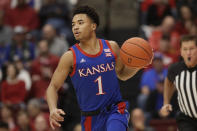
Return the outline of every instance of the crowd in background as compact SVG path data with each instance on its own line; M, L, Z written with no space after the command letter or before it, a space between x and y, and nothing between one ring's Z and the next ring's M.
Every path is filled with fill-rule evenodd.
M61 55L71 46L74 44L74 40L71 29L71 19L72 9L77 5L77 0L1 0L0 3L0 128L7 128L11 131L50 131L49 122L49 112L45 97L45 91L49 84L52 75L57 65ZM142 0L138 2L140 6L139 13L140 23L138 36L148 40L150 44L153 48L155 53L152 65L141 71L137 97L134 104L131 97L126 96L131 105L137 106L130 108L131 116L130 127L129 131L145 130L146 131L153 131L154 129L146 125L151 119L163 119L159 111L163 103L163 97L164 79L167 74L167 67L174 62L181 60L179 53L180 41L180 36L187 34L197 35L197 7L196 9L197 1L193 0ZM59 93L60 94L58 106L64 110L67 114L65 117L62 129L69 131L80 131L80 111L78 106L73 88L69 79L67 79ZM173 118L176 114L172 112L171 117ZM176 101L174 105L176 108ZM60 127L57 131L61 129Z

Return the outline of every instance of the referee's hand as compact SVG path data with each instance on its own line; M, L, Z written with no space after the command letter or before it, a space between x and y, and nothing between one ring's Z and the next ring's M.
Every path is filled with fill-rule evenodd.
M63 110L59 109L55 108L57 109L52 110L50 113L50 125L54 131L55 127L61 127L61 126L60 122L64 121L64 117L61 115L65 115L65 112Z
M172 110L172 105L170 104L165 104L165 106L164 104L159 112L160 116L163 117L167 117L170 113Z

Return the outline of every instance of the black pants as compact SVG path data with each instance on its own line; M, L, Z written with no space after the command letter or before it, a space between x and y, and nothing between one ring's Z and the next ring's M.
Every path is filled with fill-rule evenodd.
M176 118L177 123L178 127L178 130L181 131L197 131L197 119L189 117L190 116L187 116L181 112L179 113L178 114Z

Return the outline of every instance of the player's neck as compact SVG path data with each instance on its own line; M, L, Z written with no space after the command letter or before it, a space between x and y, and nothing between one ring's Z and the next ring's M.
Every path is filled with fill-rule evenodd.
M89 39L85 39L87 40L80 41L79 46L83 49L96 49L99 45L99 41L96 37L92 37Z

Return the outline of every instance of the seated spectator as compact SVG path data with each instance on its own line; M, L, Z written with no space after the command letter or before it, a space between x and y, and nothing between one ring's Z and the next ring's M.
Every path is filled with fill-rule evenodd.
M16 59L21 59L24 64L25 68L29 68L31 64L31 62L35 57L35 45L32 43L26 40L26 36L24 28L21 26L16 26L14 29L14 34L12 40L12 42L6 46L5 55L5 59L8 63L9 61L13 62Z
M14 115L14 111L12 105L9 105L3 104L1 110L1 118L2 122L6 123L8 127L9 130L13 130L14 129L16 125L15 124L14 116L12 115Z
M148 126L146 126L145 121L146 121L145 118L144 113L140 108L136 108L131 112L131 116L130 120L132 127L129 128L128 131L154 131L154 129Z
M165 16L172 15L173 13L173 12L167 0L153 0L153 3L148 7L147 14L147 25L152 25L156 26L160 25L162 21L165 17Z
M177 22L175 28L176 31L181 35L185 35L190 33L190 29L193 27L191 26L197 24L197 19L194 15L190 7L186 5L182 5L184 6L181 6L179 10L180 14L180 18Z
M4 122L0 121L0 131L9 131L8 124Z
M64 37L70 39L71 36L72 38L71 22L70 15L70 11L68 7L65 3L61 3L57 0L46 0L45 4L42 6L39 13L42 27L46 24L50 24L58 31L56 32L62 36L66 36Z
M5 61L5 57L4 59L5 54L5 50L6 44L11 42L12 34L12 28L11 28L8 26L4 25L3 18L4 20L4 11L1 11L0 9L0 67L3 66L3 65Z
M6 9L10 8L10 6L11 0L0 0L0 11L6 10Z
M33 124L31 123L30 122L27 112L23 110L20 110L17 114L16 119L17 127L12 131L36 131Z
M44 115L43 114L39 114L35 119L35 124L34 122L35 130L38 131L49 131L50 129L49 123L49 119L46 119Z
M178 59L179 55L178 57L176 52L175 54L175 49L171 47L173 46L170 45L170 36L163 35L159 43L159 52L161 52L163 56L163 63L165 67L167 67L171 64L178 61Z
M10 26L14 28L15 27L19 25L22 25L25 29L26 33L27 32L37 29L39 25L39 19L36 12L28 5L27 5L25 1L27 0L17 0L17 4L18 3L16 7L12 9L7 9L5 13L5 24Z
M42 5L43 1L39 0L26 0L25 2L32 8L37 12L39 12ZM16 0L12 0L11 2L11 6L12 8L16 8L17 4L18 6L18 1Z
M16 59L15 62L17 69L19 70L18 79L24 81L25 83L25 87L27 91L30 91L32 84L31 77L29 71L25 69L25 68L21 60L20 59Z
M34 123L35 119L41 112L41 104L39 100L37 99L30 99L27 105L27 109L28 115L30 119L31 122Z
M67 51L69 47L69 43L64 39L58 36L56 32L56 30L52 25L48 24L44 26L42 30L42 37L45 41L46 39L49 45L49 49L50 53L54 54L55 55L60 57L63 54Z
M163 55L161 53L157 52L154 55L153 63L152 64L152 68L151 68L143 73L142 76L140 84L141 89L141 93L138 97L138 106L144 110L145 108L146 101L149 95L152 91L156 89L156 85L157 83L160 79L164 79L165 78L167 74L167 70L163 65Z
M166 16L162 22L162 23L159 27L154 30L148 40L149 40L149 42L151 46L154 50L154 51L158 51L159 47L159 43L162 38L162 36L167 35L169 35L170 39L170 43L171 47L175 49L177 52L174 53L179 53L179 49L180 35L174 30L175 20L172 16Z
M23 103L25 100L27 93L26 88L25 90L25 85L24 81L18 80L17 76L18 74L18 70L14 64L8 64L6 72L6 80L3 81L1 85L1 99L3 103L8 104L23 104Z
M161 108L163 104L163 98L164 82L164 78L160 79L156 84L156 87L150 94L147 99L146 103L145 112L149 114L150 115L146 115L150 117L150 119L158 119L162 117L160 117L160 113L159 113Z
M48 87L50 80L55 69L58 63L59 59L58 57L54 55L49 52L48 41L44 40L41 40L38 44L38 57L33 61L31 70L32 78L32 87L31 94L33 97L43 99L45 96L45 92ZM59 43L56 43L56 47L57 45Z

